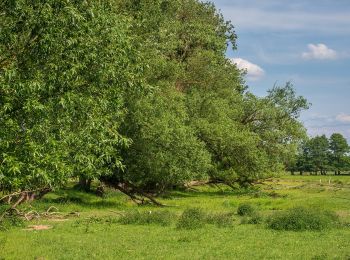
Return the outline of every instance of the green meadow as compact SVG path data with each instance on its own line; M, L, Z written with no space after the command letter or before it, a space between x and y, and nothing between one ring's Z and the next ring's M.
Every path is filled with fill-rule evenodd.
M36 212L45 212L51 207L52 214L13 226L3 227L0 233L0 259L350 259L350 176L284 176L267 180L256 187L247 189L238 188L234 190L225 186L199 186L186 190L169 192L158 199L167 206L161 208L153 206L137 206L124 195L116 191L108 190L104 199L93 194L83 193L70 188L48 194L44 198L29 205L20 206ZM291 208L301 206L310 209L326 210L335 212L340 220L331 226L319 231L295 231L273 230L267 225L269 217L277 212L283 212ZM183 211L193 208L199 209L202 213L217 217L220 222L208 221L192 228L179 228L179 220ZM237 210L240 204L250 204L262 219L257 223L251 223L246 216L237 215ZM29 225L46 225L50 228L46 230L28 230ZM222 219L225 225L219 225Z

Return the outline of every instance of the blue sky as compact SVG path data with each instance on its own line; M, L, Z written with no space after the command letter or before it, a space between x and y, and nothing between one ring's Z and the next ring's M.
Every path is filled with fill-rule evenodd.
M310 135L329 134L336 132L342 133L350 142L350 0L215 0L211 1L220 9L226 19L232 21L238 35L238 51L227 51L227 56L240 66L248 69L247 83L255 94L262 95L275 84L284 85L286 81L292 81L298 94L305 96L312 105L310 109L302 114L302 120L307 128Z

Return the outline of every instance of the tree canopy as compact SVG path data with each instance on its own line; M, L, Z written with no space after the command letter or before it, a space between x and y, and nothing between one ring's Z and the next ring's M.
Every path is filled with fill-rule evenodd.
M329 171L334 171L335 175L339 175L342 171L346 171L350 170L350 159L349 154L350 148L346 140L341 133L334 133L328 138L324 135L320 136L316 136L304 141L298 154L296 160L288 168L293 172L298 170L301 174L304 172L308 172L317 174L319 171L321 175L325 175Z
M224 55L228 48L236 48L237 37L231 22L225 20L212 4L194 0L157 0L57 1L35 1L22 0L1 2L0 28L0 188L3 192L44 190L62 186L70 178L79 176L88 179L99 179L129 193L156 194L194 180L204 180L234 184L247 185L274 172L282 170L306 136L305 129L298 120L301 110L309 108L306 99L296 95L291 82L281 87L274 86L265 97L258 97L251 93L244 80L244 73ZM331 140L332 154L338 161L344 153L343 141L336 136Z

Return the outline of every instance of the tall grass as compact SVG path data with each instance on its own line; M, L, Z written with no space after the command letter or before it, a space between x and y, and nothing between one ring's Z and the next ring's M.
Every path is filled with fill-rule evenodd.
M174 213L171 212L167 210L147 211L141 211L135 210L126 213L120 217L119 222L124 225L131 224L145 225L154 224L164 226L172 225L171 224L174 218Z
M268 226L272 229L278 230L295 231L299 231L314 230L319 231L324 230L331 227L337 223L338 219L337 215L330 211L309 208L303 207L297 207L285 211L276 213L269 218L268 222Z

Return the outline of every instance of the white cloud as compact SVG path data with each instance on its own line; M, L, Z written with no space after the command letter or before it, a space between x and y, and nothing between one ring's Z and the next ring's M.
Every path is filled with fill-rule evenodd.
M320 43L321 44L309 44L308 47L309 51L308 52L304 52L302 53L302 57L305 59L314 59L325 60L336 59L338 56L337 52L335 50L331 49L324 44Z
M262 78L265 74L264 70L259 66L255 64L241 58L233 58L231 59L232 63L236 64L239 69L248 71L247 72L247 77L249 80L256 81Z
M336 116L336 120L343 123L350 123L350 115L342 113Z
M312 136L320 135L324 134L330 137L334 133L341 133L350 143L350 114L341 113L337 115L332 115L312 114L307 116L303 121L305 126L308 130L308 133Z

